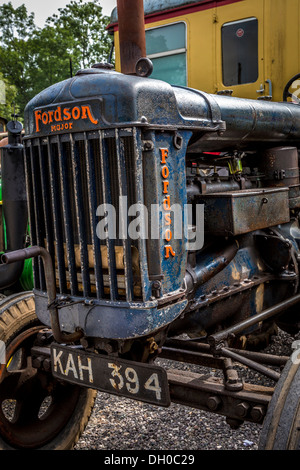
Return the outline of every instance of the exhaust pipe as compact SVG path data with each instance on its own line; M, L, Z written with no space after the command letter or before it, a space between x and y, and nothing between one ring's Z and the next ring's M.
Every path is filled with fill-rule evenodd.
M218 251L212 251L209 249L203 252L201 251L196 255L195 266L188 266L186 271L185 282L188 294L193 292L201 285L207 282L227 267L234 258L239 250L239 244L235 239L234 241L226 245L219 247Z
M139 59L146 57L145 23L144 18L144 9L143 0L117 0L117 6L119 30L120 55L121 59L121 72L125 74L136 74L136 65Z

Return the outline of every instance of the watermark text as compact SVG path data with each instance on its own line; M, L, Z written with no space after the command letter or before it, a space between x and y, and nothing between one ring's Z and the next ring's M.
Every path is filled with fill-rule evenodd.
M115 240L115 239L124 240L128 238L132 240L164 240L167 257L176 255L172 244L174 240L181 240L188 245L188 249L193 250L199 250L203 248L204 242L204 204L195 205L187 204L183 206L179 204L167 204L164 200L163 204L152 204L150 208L140 203L135 204L128 207L128 201L126 196L119 196L118 209L112 204L105 203L98 206L96 216L101 218L96 227L96 233L99 239L104 240L108 239Z

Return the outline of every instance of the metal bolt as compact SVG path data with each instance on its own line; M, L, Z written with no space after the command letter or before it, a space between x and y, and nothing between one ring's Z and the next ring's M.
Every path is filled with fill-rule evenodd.
M153 281L152 286L153 289L160 289L161 287L161 282L159 281Z
M105 345L105 350L108 354L112 354L113 353L115 349L113 345L109 343Z
M255 422L258 422L264 417L265 413L264 407L260 405L253 407L253 409L251 411L251 416Z
M33 357L32 363L32 367L37 368L43 367L42 366L43 362L44 358L45 357L39 356L34 358Z
M247 414L250 407L249 404L245 402L241 402L236 406L236 410L237 414L240 418L245 418Z
M43 363L43 366L46 371L50 371L51 367L51 360L50 358L46 358Z
M85 347L85 349L89 347L89 342L87 338L84 337L80 339L80 342L83 347L84 349Z
M154 149L154 145L152 141L144 141L143 144L143 149L146 151L152 150Z
M222 400L217 396L210 396L207 401L207 405L210 410L215 411L219 408L222 402Z

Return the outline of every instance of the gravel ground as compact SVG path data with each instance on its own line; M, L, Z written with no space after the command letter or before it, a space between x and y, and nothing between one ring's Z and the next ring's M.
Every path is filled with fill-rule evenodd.
M172 403L169 408L162 408L127 399L121 399L110 394L99 393L96 402L90 421L83 435L76 445L75 450L104 450L108 451L143 450L147 451L168 450L257 450L261 428L259 424L245 423L237 430L232 430L226 422L226 418L218 415ZM281 332L266 350L276 354L291 355L291 344L294 339L285 333ZM245 381L266 385L267 381L258 374L242 366L240 372ZM182 369L200 372L207 370L200 367L175 363ZM160 360L160 364L169 367L171 362Z

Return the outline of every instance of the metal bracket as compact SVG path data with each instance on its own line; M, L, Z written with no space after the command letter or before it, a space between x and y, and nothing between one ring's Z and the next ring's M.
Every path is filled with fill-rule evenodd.
M273 97L272 85L272 81L269 79L268 79L264 82L267 83L269 86L269 94L264 96L258 97L258 100L262 100L271 101ZM262 83L261 86L261 87L258 91L257 89L257 93L262 93L266 90L265 89Z
M148 140L145 140L142 142L143 146L143 151L152 151L154 148L154 143L152 141Z

